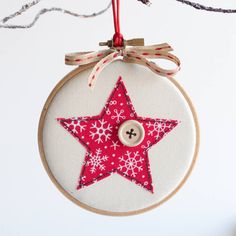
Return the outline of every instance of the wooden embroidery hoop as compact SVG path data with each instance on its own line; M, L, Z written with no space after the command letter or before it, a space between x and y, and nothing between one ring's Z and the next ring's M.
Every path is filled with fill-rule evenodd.
M142 209L126 212L114 212L110 211L102 210L95 208L83 203L68 193L61 185L54 176L48 164L45 153L43 143L43 130L45 122L45 118L52 101L56 95L67 82L72 79L80 73L84 71L93 67L96 63L92 63L87 65L81 66L72 71L68 74L57 84L48 97L41 113L38 129L38 145L41 158L44 167L47 173L51 180L56 186L60 191L66 197L76 204L85 209L99 214L113 216L128 216L133 215L140 214L155 208L159 206L171 198L184 184L190 175L195 164L197 157L199 149L200 138L200 134L199 125L196 112L194 107L190 99L184 90L179 83L172 78L166 78L171 82L177 87L187 102L192 113L196 132L196 140L194 152L192 161L190 166L187 172L184 177L178 185L172 192L159 202L148 207Z

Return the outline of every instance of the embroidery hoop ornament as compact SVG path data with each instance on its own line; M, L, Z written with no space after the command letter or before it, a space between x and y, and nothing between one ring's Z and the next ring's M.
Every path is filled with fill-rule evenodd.
M40 118L38 132L38 140L40 155L44 166L48 174L52 181L61 192L70 200L83 208L93 212L106 215L117 216L126 216L130 215L139 214L155 208L163 203L173 196L183 185L189 176L193 168L196 161L197 156L199 147L199 127L196 113L192 103L186 93L180 85L172 78L168 76L167 78L180 92L183 96L187 103L191 111L193 117L195 128L196 133L194 153L193 156L192 161L187 172L176 188L169 194L159 202L148 207L132 211L122 212L114 212L95 208L85 204L73 196L67 191L65 190L55 177L52 172L49 166L46 156L44 148L43 139L43 131L45 123L45 118L52 102L54 98L67 82L71 80L81 73L92 68L96 65L96 62L93 62L86 65L82 65L68 74L58 83L49 96L45 104ZM108 44L111 48L113 47L114 37L113 40L109 41L106 43L100 43L100 45ZM142 44L142 40L132 40L127 43L134 44L138 42L139 45ZM130 60L124 62L130 62L140 64L138 61L134 61ZM127 42L122 39L122 43ZM123 51L123 45L121 49Z

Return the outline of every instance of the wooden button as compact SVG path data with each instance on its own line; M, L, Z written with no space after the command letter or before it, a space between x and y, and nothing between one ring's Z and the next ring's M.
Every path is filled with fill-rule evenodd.
M125 145L125 146L134 147L140 144L143 140L145 135L145 131L141 123L135 120L128 120L121 124L121 125L119 128L118 133L119 141L120 139L121 143Z

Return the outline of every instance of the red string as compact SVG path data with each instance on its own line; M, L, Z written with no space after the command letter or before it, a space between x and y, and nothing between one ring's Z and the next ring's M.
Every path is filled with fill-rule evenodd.
M120 1L118 0L112 0L113 17L114 21L114 25L115 33L113 37L113 46L116 47L122 47L123 45L123 36L120 32L120 21L119 17Z

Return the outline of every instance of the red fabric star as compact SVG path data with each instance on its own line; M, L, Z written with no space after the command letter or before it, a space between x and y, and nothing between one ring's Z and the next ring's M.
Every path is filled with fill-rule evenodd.
M120 77L117 82L115 87L100 115L96 116L65 118L58 118L59 123L77 139L86 149L85 160L81 172L77 189L84 187L111 175L113 173L117 173L131 181L148 190L153 192L152 180L148 156L148 151L152 146L158 142L178 124L178 121L174 120L160 119L155 119L139 117L136 113L121 77ZM143 141L138 145L134 147L129 147L122 144L118 136L118 130L121 124L128 120L135 120L141 123L145 131L145 135Z

